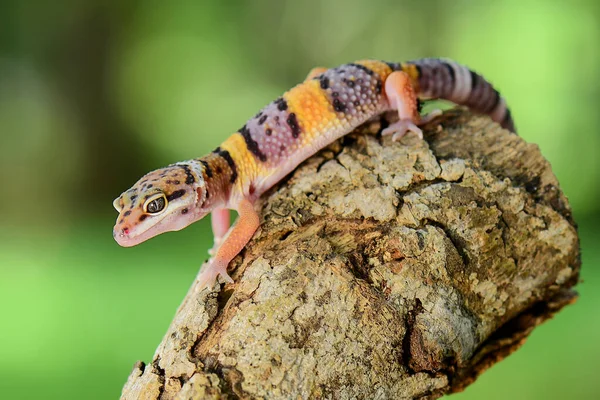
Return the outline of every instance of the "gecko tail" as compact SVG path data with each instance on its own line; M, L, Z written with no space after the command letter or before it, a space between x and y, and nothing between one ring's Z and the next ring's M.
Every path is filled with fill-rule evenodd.
M427 58L394 64L390 62L392 69L407 72L413 81L418 97L425 99L442 99L451 101L459 105L463 105L476 112L488 115L506 129L516 134L516 129L509 109L504 98L500 94L485 78L466 67L451 60L431 58Z

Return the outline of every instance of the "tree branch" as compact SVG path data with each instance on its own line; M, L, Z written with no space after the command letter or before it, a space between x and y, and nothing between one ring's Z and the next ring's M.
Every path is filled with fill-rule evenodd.
M352 134L306 161L290 178L264 196L261 205L261 230L231 265L235 282L218 291L195 292L193 286L180 307L151 364L137 363L123 390L122 399L255 398L436 398L446 393L461 390L487 368L519 347L534 327L577 298L571 287L577 282L580 265L579 241L569 206L550 167L536 145L529 144L488 120L457 108L431 123L425 130L425 142L409 134L400 144L372 135ZM364 125L360 131L379 132L383 120Z

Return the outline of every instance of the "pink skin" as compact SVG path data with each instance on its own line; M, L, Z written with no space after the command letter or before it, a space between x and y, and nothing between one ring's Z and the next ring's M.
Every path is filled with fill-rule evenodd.
M113 232L113 237L118 244L123 247L132 247L162 233L172 231L178 231L186 227L192 223L204 217L207 213L202 214L194 213L187 213L190 215L185 217L175 214L170 214L166 215L159 221L153 221L149 217L144 222L149 221L145 224L141 224L131 228L119 229L116 226Z
M226 234L230 228L230 213L229 209L225 208L219 208L212 211L211 216L212 229L214 237L214 243L213 248L208 251L211 256L215 254L216 250L222 242L223 238Z

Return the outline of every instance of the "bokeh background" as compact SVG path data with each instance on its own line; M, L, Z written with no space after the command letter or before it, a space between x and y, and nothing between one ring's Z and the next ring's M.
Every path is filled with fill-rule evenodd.
M521 350L492 368L456 399L600 399L600 380L597 376L600 356L600 201L600 113L598 109L600 93L600 2L593 0L556 1L528 0L500 1L318 1L99 1L57 0L53 2L4 0L0 1L0 395L7 399L116 399L136 359L149 360L212 243L208 221L202 221L181 232L167 234L132 249L119 248L110 235L115 216L111 201L145 172L171 162L196 157L210 151L263 106L302 79L312 66L332 66L364 57L398 61L429 56L450 57L468 65L494 82L507 98L522 137L541 146L570 200L581 232L583 267L579 301L536 330Z

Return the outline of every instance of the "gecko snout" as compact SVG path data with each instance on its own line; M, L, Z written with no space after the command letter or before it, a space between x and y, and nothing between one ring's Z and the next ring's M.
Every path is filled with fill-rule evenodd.
M129 235L129 228L127 227L123 227L125 228L117 228L113 229L113 236L115 239L122 238L123 238Z

